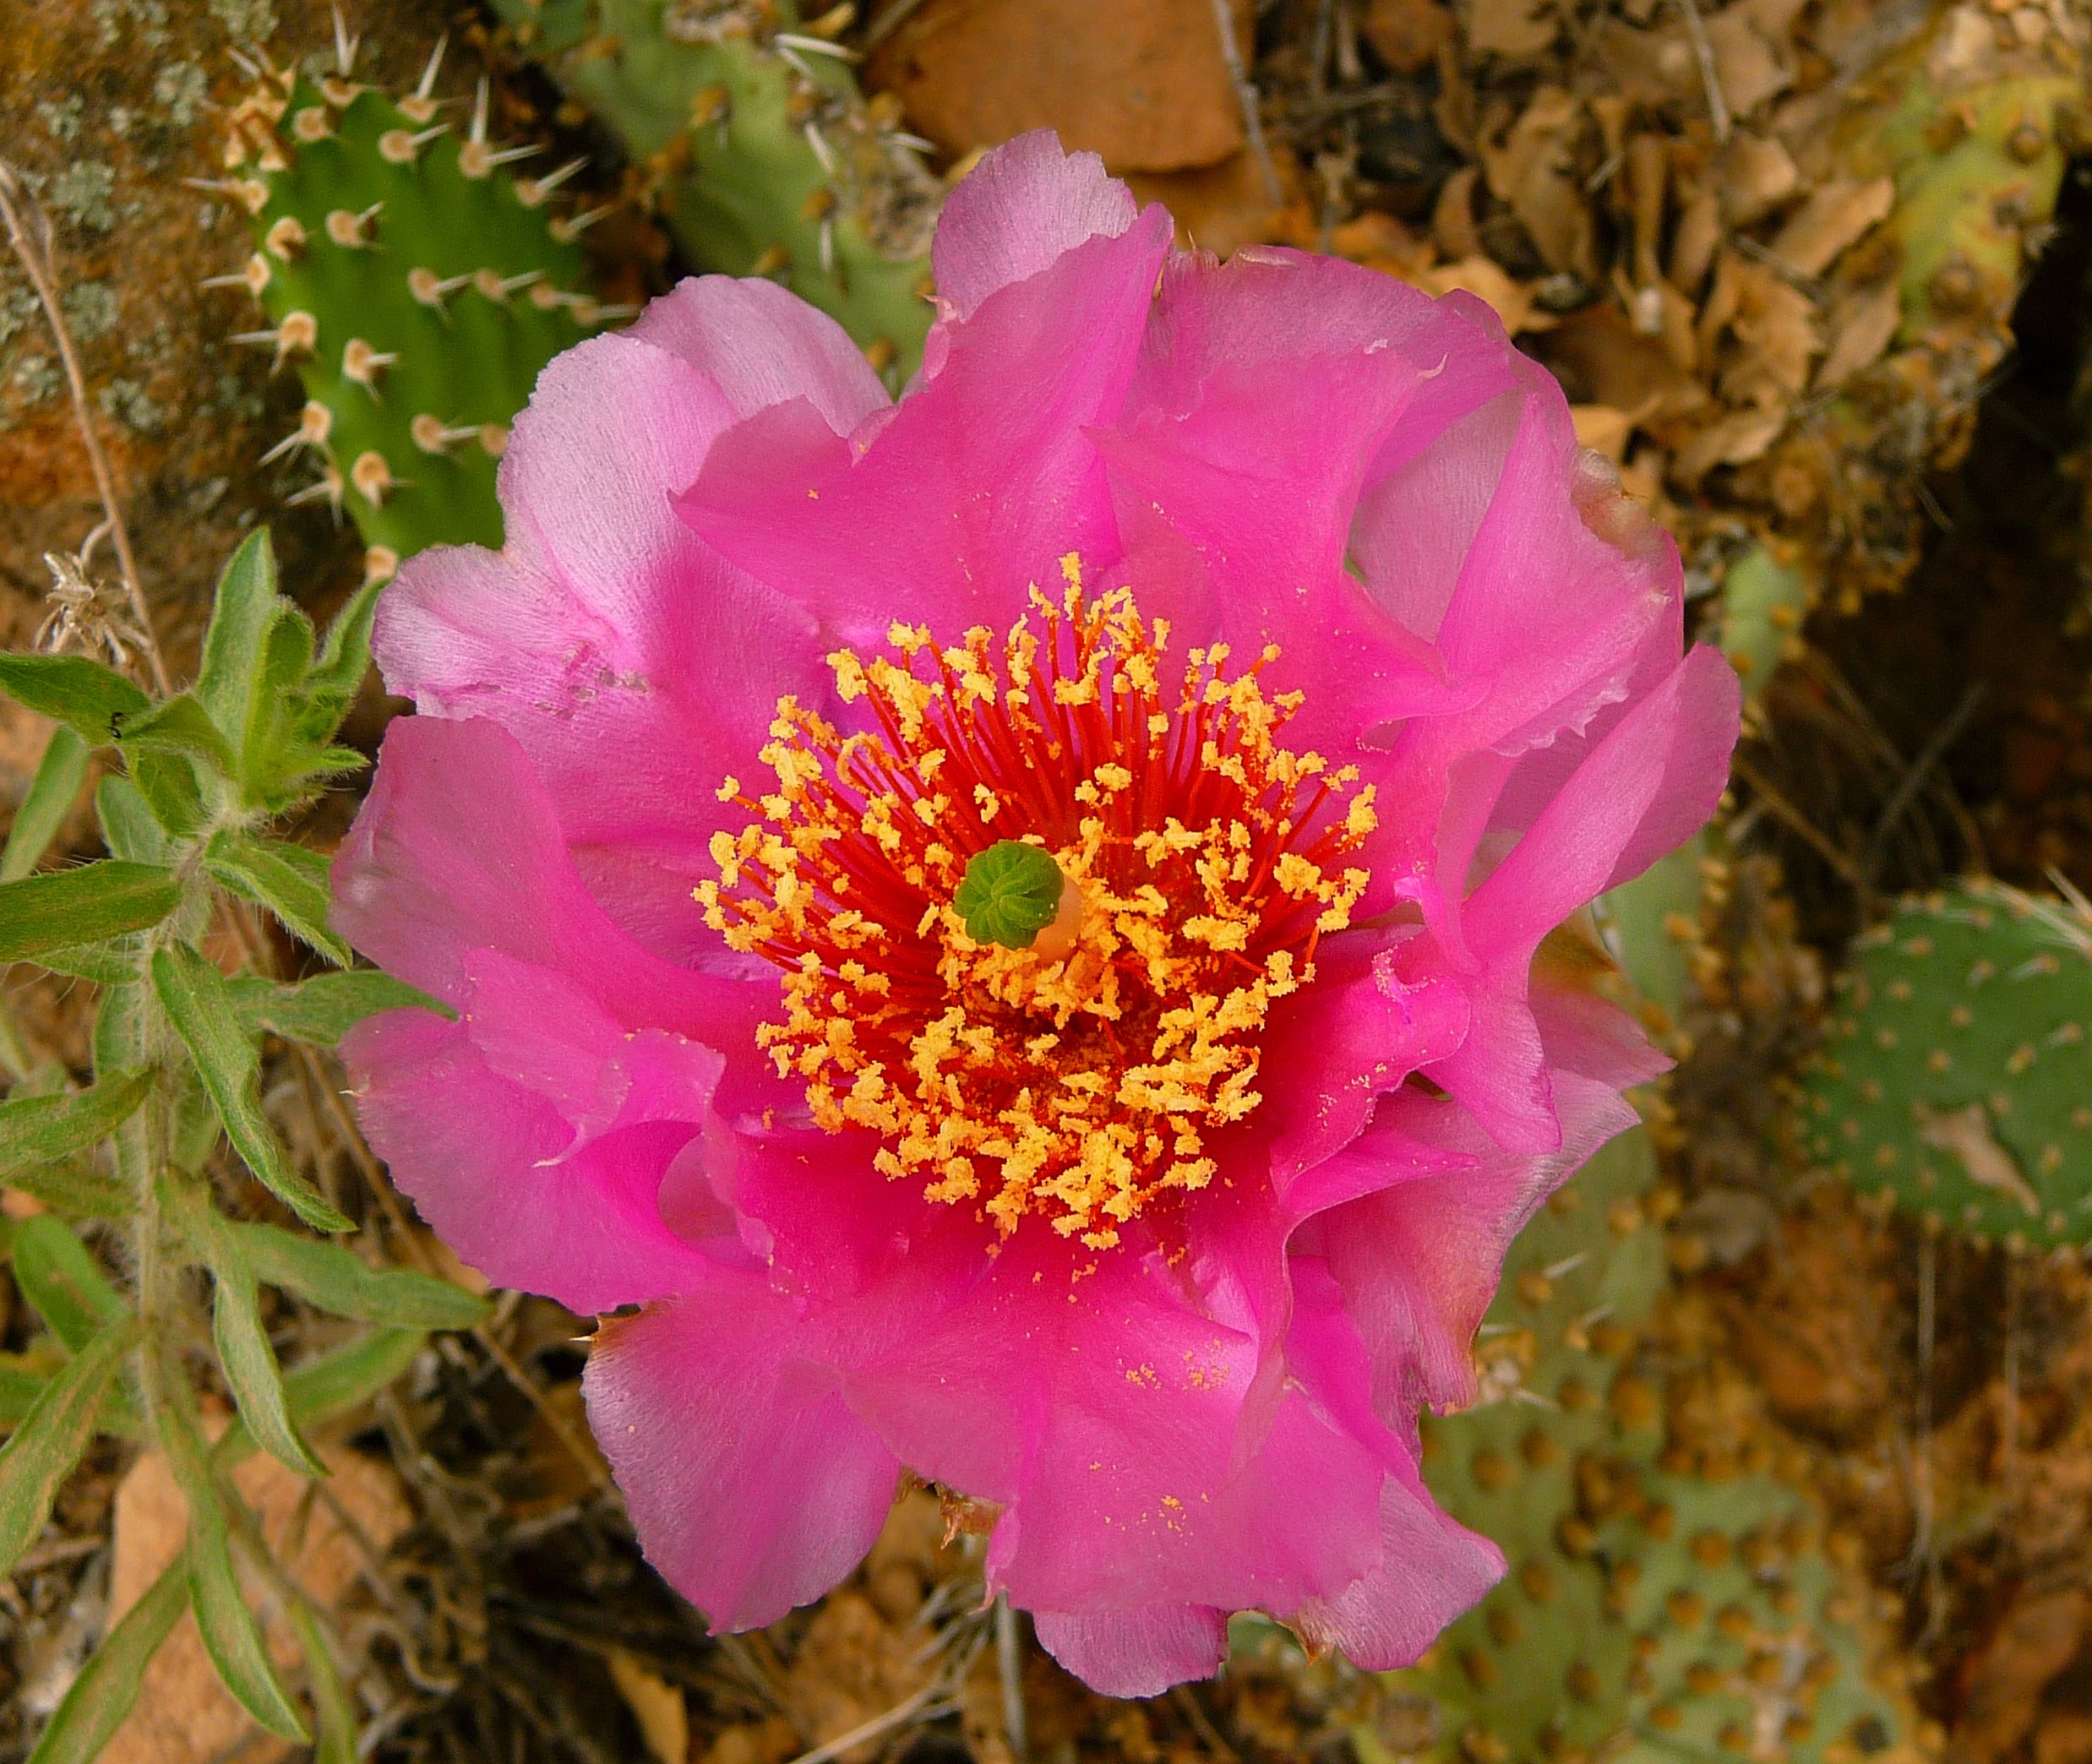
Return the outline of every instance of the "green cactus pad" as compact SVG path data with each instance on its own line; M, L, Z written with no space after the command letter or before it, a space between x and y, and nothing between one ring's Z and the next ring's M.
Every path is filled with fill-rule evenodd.
M303 496L348 509L366 540L373 576L432 543L502 543L494 472L511 423L548 360L597 329L608 314L580 291L584 257L548 207L546 185L510 177L485 134L485 90L469 119L439 107L423 88L399 101L342 76L313 81L274 74L233 114L228 187L249 212L257 248L241 276L272 322L242 336L295 364L308 397L298 427L280 449L308 455L321 477Z
M1804 1145L1817 1162L1862 1189L1980 1237L2046 1247L2092 1240L2092 920L2078 906L1980 880L1901 904L1888 923L1858 939L1822 1049L1805 1081Z
M787 0L494 0L494 10L521 47L619 138L689 259L701 271L774 276L839 321L896 385L914 370L930 318L929 241L942 188L897 128L898 114L861 99L847 59L820 36L801 30Z
M1891 1744L1901 1726L1895 1701L1867 1681L1859 1594L1828 1559L1803 1498L1768 1475L1704 1476L1664 1466L1664 1392L1659 1374L1643 1364L1637 1335L1668 1283L1663 1237L1648 1218L1653 1162L1640 1131L1610 1145L1527 1226L1507 1257L1504 1283L1477 1344L1484 1400L1466 1412L1428 1423L1425 1478L1451 1514L1501 1545L1507 1576L1411 1670L1388 1675L1389 1685L1434 1707L1436 1737L1428 1756L1446 1764L1562 1764L1573 1760L1739 1756L1844 1764ZM1380 1764L1376 1738L1359 1734L1361 1755Z

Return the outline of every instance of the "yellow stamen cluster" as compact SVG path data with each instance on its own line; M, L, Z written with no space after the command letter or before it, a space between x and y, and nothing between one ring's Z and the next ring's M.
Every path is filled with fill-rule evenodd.
M1103 1249L1152 1200L1203 1188L1216 1174L1209 1136L1258 1107L1259 1037L1272 1003L1311 979L1317 939L1348 926L1368 877L1341 862L1376 826L1370 787L1275 738L1301 704L1299 694L1266 694L1257 678L1277 650L1230 678L1226 645L1192 650L1174 693L1162 684L1168 626L1144 624L1125 590L1086 602L1073 557L1060 605L1034 590L1033 609L1000 641L983 628L941 649L925 629L894 626L888 655L830 656L842 700L864 707L863 728L848 735L789 698L781 702L761 758L776 788L752 798L732 778L720 793L756 817L740 833L714 836L719 879L696 890L709 923L737 950L760 953L783 968L783 1017L760 1032L781 1075L802 1078L817 1124L878 1134L877 1168L943 1202L974 1206L1005 1235L1031 1216ZM1005 838L1042 845L1081 898L1072 939L1023 950L973 942L951 902L971 858Z

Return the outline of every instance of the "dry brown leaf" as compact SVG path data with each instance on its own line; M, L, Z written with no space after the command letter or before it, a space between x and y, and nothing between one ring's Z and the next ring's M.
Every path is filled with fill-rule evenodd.
M1719 194L1711 186L1693 192L1683 202L1672 242L1669 280L1688 296L1702 286L1723 237Z
M1894 181L1885 176L1870 181L1836 180L1817 189L1775 237L1771 248L1773 255L1795 272L1807 278L1820 275L1849 247L1890 213L1894 204Z
M1583 102L1575 94L1559 87L1542 87L1497 141L1483 145L1484 171L1493 193L1511 206L1550 269L1573 272L1593 282L1597 277L1594 228L1586 191L1574 161L1577 138L1586 127Z
M1901 301L1898 285L1892 281L1845 294L1833 308L1829 321L1830 345L1816 383L1822 388L1836 388L1878 359L1893 339L1901 320Z
M1799 172L1785 146L1776 139L1749 131L1741 131L1731 139L1717 166L1722 215L1730 227L1748 226L1761 219L1795 192L1799 183Z
M1985 1105L1979 1101L1956 1111L1927 1112L1918 1119L1917 1130L1921 1143L1958 1157L1972 1183L2018 1204L2029 1216L2039 1217L2041 1209L2039 1196L2028 1183L2010 1152L1994 1138Z
M1468 43L1474 51L1517 57L1538 56L1551 47L1560 30L1560 14L1553 0L1467 0L1465 13Z
M1451 14L1439 0L1370 0L1359 27L1369 45L1393 73L1402 75L1419 74L1434 63L1442 46L1452 37L1454 25Z
M1689 372L1681 370L1670 357L1662 341L1636 333L1624 312L1609 302L1593 305L1562 319L1539 350L1539 357L1571 387L1572 397L1581 401L1636 413L1637 421L1659 420L1686 414L1706 403L1706 391Z
M690 1740L688 1712L683 1691L662 1679L624 1648L613 1648L605 1658L610 1675L631 1712L655 1764L688 1764Z
M1473 294L1490 305L1511 335L1550 329L1557 322L1553 315L1536 308L1534 288L1514 280L1491 259L1479 255L1452 264L1438 265L1403 279L1440 297L1457 289Z
M1993 1764L2015 1752L2033 1727L2045 1691L2069 1669L2092 1622L2092 1595L2075 1587L2021 1596L2010 1609L1999 1628L1971 1665L1964 1707L1954 1734L1957 1754L1975 1764Z
M1713 286L1699 318L1698 344L1702 361L1716 366L1716 384L1723 398L1732 406L1783 406L1807 387L1811 361L1822 347L1813 302L1767 267L1731 251L1722 255Z
M1784 37L1769 36L1747 7L1738 4L1707 20L1704 27L1715 65L1716 79L1732 117L1745 117L1792 83L1793 74Z
M1452 173L1443 184L1431 218L1431 236L1442 258L1456 261L1485 254L1474 216L1474 193L1481 172L1476 166L1464 166Z
M1720 419L1701 432L1676 455L1672 465L1673 477L1689 488L1708 472L1718 466L1746 464L1763 455L1784 426L1787 412L1782 409L1737 411Z
M292 1748L260 1733L218 1680L192 1614L184 1614L147 1669L137 1706L101 1756L101 1764L204 1764L252 1735L242 1756L245 1764L287 1757ZM289 1575L323 1608L334 1605L368 1565L359 1543L307 1481L272 1458L258 1454L233 1471L234 1485L259 1516L268 1547ZM188 1508L163 1454L146 1452L128 1473L116 1494L109 1620L117 1620L183 1551ZM332 1473L325 1489L373 1548L380 1553L406 1528L411 1516L395 1474L386 1466L343 1447L320 1452ZM263 1618L270 1654L280 1666L287 1666L299 1652L291 1625L257 1583L248 1582L248 1598Z
M1636 419L1627 412L1601 405L1576 405L1570 408L1576 439L1581 447L1599 453L1616 466L1622 462Z
M1242 111L1224 60L1211 0L931 0L912 14L875 52L867 69L869 83L898 95L914 128L953 155L995 144L1032 128L1054 128L1068 147L1098 151L1113 172L1163 172L1217 164L1243 146Z

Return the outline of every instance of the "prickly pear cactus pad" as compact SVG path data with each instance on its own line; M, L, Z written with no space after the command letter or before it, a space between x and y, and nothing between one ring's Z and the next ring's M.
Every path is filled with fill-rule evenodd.
M1532 1221L1511 1251L1500 1296L1476 1344L1484 1395L1478 1406L1429 1425L1425 1476L1447 1510L1502 1546L1510 1570L1501 1585L1446 1633L1419 1667L1390 1680L1435 1707L1434 1757L1473 1764L1635 1756L1855 1760L1893 1745L1902 1724L1894 1701L1868 1682L1862 1603L1845 1564L1833 1563L1805 1500L1769 1475L1707 1473L1666 1446L1661 1374L1643 1364L1639 1331L1667 1284L1648 1139L1639 1132L1606 1148Z
M825 34L835 14L802 24L788 0L496 0L493 8L521 50L543 63L566 91L611 129L626 146L643 188L660 204L683 250L700 270L778 277L798 296L836 318L896 384L915 368L930 318L929 245L941 193L890 101L862 99L845 53Z
M1859 939L1824 1044L1806 1080L1806 1145L1817 1160L1860 1188L1976 1235L2049 1247L2092 1239L2092 924L2081 903L2040 899L1994 882L1974 881L1902 903L1888 923Z
M538 179L513 177L504 166L530 150L497 149L488 140L485 84L469 117L456 114L432 96L441 46L416 91L397 100L353 80L354 44L343 43L336 74L318 81L270 71L232 115L224 186L250 214L255 247L244 268L221 280L252 292L270 323L237 335L297 368L308 398L296 427L271 454L302 454L319 471L318 481L291 500L325 500L351 513L366 540L370 574L387 575L400 558L433 543L502 542L494 473L512 422L546 362L614 316L580 289L585 267L574 221L554 214L549 199L571 166Z

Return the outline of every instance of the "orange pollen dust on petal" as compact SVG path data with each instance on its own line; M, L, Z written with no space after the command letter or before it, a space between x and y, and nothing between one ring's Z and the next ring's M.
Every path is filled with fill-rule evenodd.
M718 793L755 818L711 841L720 878L695 890L711 927L782 968L783 1015L759 1032L781 1075L804 1080L813 1118L825 1130L867 1129L882 1139L874 1162L889 1178L920 1181L931 1200L974 1206L1007 1236L1028 1216L1101 1250L1148 1203L1205 1187L1216 1173L1207 1136L1256 1109L1261 1034L1273 1001L1311 980L1317 939L1348 926L1368 875L1342 863L1376 827L1371 787L1275 739L1303 702L1299 693L1267 695L1256 678L1278 650L1231 678L1226 645L1192 650L1177 686L1163 683L1167 623L1145 624L1125 589L1086 601L1072 554L1060 605L1041 593L1004 640L979 627L945 649L923 628L892 627L886 655L829 656L842 701L865 705L872 727L847 735L787 697L760 756L776 788L754 796L729 777ZM1062 934L1021 950L974 942L952 902L970 859L1004 839L1042 846L1065 877ZM1065 890L1080 890L1071 937Z

